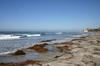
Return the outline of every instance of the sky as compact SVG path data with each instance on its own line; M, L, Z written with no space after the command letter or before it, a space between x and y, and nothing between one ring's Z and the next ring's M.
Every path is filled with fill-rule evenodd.
M60 31L77 30L81 30L85 28L92 27L96 27L100 26L100 0L0 0L0 31Z

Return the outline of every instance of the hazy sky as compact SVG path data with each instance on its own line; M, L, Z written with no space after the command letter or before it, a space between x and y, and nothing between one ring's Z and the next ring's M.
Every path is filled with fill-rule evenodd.
M39 31L47 31L45 30L52 31L57 30L61 31L74 30L80 30L84 28L91 27L93 27L100 26L100 0L0 0L0 31L9 31L24 30L28 31L26 30Z

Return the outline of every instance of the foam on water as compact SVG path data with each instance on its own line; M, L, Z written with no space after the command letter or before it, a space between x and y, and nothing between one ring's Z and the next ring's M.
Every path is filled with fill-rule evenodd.
M58 33L54 33L57 34L63 34L63 32L56 32Z
M41 36L41 34L23 34L26 35L28 37L37 36Z
M27 37L40 36L42 35L40 34L28 34L16 35L11 34L5 35L1 34L3 35L0 35L0 40L4 40L11 39L18 39Z
M16 50L14 50L12 51L4 52L0 53L0 55L5 55L16 52Z
M21 36L9 35L0 35L0 40L12 39L19 39L20 37Z

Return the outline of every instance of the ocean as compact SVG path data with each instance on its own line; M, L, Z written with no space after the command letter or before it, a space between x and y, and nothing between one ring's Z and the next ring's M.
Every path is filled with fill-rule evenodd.
M78 37L82 35L85 35L87 33L79 32L0 32L0 62L8 62L10 58L11 59L12 58L11 62L12 61L16 58L16 57L14 57L10 56L10 57L5 54L16 51L18 49L24 48L30 46L37 44L42 41L45 40L49 40L56 39L50 43L53 44L54 43L66 41L76 37ZM29 54L28 56L25 56L22 58L27 59L25 58L30 58ZM36 56L35 54L34 58ZM18 56L17 58L17 59L18 59ZM20 56L19 58L20 59Z

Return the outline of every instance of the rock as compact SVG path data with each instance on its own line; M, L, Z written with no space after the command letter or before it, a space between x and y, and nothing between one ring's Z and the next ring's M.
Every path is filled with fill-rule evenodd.
M49 50L46 48L44 48L46 44L47 46L47 43L43 43L45 44L38 44L28 48L29 49L33 49L38 52L40 53L43 52L47 52Z
M71 46L65 45L58 45L57 48L62 52L67 51L65 50L70 51L71 50Z
M28 60L27 61L16 63L0 63L0 66L41 66L43 65L38 62L40 61Z
M75 44L79 44L81 42L79 41L71 41Z
M69 41L70 42L63 42L60 44L69 45L73 45L73 42Z
M86 41L86 39L82 38L77 38L75 39L70 40L73 41L77 41L81 42L82 41Z
M28 60L24 62L19 63L21 64L28 65L37 66L41 66L43 65L38 62L40 61Z
M100 43L100 40L97 40L98 43Z
M50 40L44 40L40 42L48 42L56 40L57 39L52 39Z
M73 58L73 55L71 54L66 54L61 56L60 57L59 55L58 60L67 60L67 61Z
M21 50L17 50L13 55L25 55L26 53L25 52Z
M61 56L56 56L53 58L59 58Z
M84 55L82 59L82 62L85 63L86 66L95 66L94 57L91 55Z
M94 51L100 51L100 47L96 47L95 46Z
M45 43L39 43L41 44L37 44L33 46L28 48L28 49L32 49L36 48L41 47L41 48L46 46L47 45L49 44Z
M97 51L93 52L93 54L98 55L100 56L100 51Z
M100 56L94 58L95 64L95 66L100 66Z

